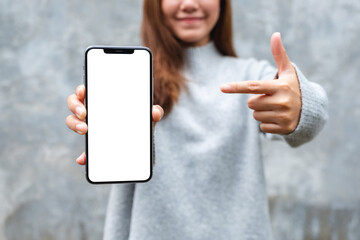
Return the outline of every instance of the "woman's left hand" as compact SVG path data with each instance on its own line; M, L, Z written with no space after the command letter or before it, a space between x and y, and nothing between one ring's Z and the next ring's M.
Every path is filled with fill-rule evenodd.
M296 128L300 119L301 107L301 93L298 78L295 69L291 63L282 44L280 33L274 33L271 38L271 50L278 69L278 79L268 80L254 80L228 83L221 86L221 91L225 93L234 93L257 94L248 99L248 107L254 110L253 115L256 120L261 122L260 127L263 132L282 134L292 133Z

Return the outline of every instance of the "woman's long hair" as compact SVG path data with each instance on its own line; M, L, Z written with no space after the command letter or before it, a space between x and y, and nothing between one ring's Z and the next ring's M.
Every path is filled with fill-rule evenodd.
M143 11L143 17L141 31L141 35L143 44L151 49L153 53L154 63L154 104L158 104L164 108L165 115L169 114L173 106L177 101L179 97L181 89L186 87L186 79L182 76L180 72L184 64L184 58L183 45L174 35L165 23L165 19L161 9L161 0L144 0ZM233 47L232 36L232 30L231 9L230 0L221 0L220 7L220 15L218 21L209 36L213 41L216 48L223 55L232 56L237 57Z

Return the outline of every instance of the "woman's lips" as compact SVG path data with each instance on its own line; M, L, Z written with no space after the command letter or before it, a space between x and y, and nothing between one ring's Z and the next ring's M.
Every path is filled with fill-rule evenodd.
M204 19L203 17L187 17L185 18L181 18L177 19L181 22L188 23L195 23L200 21Z

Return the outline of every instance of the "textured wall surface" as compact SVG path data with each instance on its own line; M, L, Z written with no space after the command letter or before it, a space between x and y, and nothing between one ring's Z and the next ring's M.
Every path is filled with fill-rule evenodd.
M139 45L139 28L141 20L142 0L75 1L65 0L61 1L37 0L22 1L0 0L0 210L0 239L101 239L109 186L94 186L86 183L83 167L77 165L74 160L84 150L84 137L76 135L65 127L65 119L68 114L66 99L82 81L83 51L90 44ZM273 31L280 31L290 59L298 65L309 79L322 85L328 93L330 120L315 141L293 150L282 142L263 141L269 199L275 239L347 239L351 240L360 239L360 137L360 86L359 82L360 70L360 2L356 0L255 0L251 1L233 0L235 42L239 56L272 60L269 40Z

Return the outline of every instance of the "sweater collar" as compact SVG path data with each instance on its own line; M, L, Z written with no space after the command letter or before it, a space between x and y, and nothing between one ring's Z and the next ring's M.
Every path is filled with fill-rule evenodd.
M194 47L190 47L184 48L184 49L186 60L189 64L192 64L202 62L206 62L206 60L210 58L219 57L220 55L213 41L209 41L206 45Z

